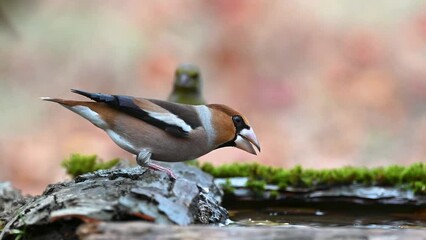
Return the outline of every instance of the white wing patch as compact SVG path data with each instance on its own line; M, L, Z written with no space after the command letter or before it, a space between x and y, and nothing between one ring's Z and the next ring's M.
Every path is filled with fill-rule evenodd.
M168 124L180 127L181 128L185 131L188 132L192 130L191 126L188 125L185 121L181 119L177 116L171 113L162 113L146 111L149 115L151 117L161 121Z

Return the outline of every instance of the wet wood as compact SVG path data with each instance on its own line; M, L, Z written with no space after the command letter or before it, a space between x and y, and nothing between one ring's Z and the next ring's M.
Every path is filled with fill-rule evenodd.
M325 205L329 204L333 205L340 204L346 205L371 206L389 208L425 209L426 205L426 195L415 194L413 191L396 187L370 186L365 186L361 184L355 184L344 186L328 186L308 188L295 188L289 187L284 190L275 185L266 185L264 190L256 192L246 186L248 179L241 177L236 178L231 178L228 180L230 185L234 191L226 193L223 205L229 209L250 208L253 206L280 206L305 205L310 206ZM215 179L217 185L224 185L228 179Z
M393 230L371 229L339 228L323 228L301 227L255 227L251 228L237 227L223 227L203 226L199 225L182 227L176 226L169 226L138 222L116 223L104 223L83 224L77 231L80 238L86 240L102 240L125 239L129 240L144 239L229 239L237 240L256 239L280 239L327 240L331 239L336 240L342 240L397 239L422 240L426 238L426 230L408 229L397 229Z

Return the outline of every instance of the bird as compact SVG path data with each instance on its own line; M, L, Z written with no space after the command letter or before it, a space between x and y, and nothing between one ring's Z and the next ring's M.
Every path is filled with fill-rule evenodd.
M174 82L172 91L168 97L168 101L179 103L195 105L199 105L206 104L202 92L202 79L200 70L198 66L191 64L182 64L178 66L175 72Z
M200 69L197 65L191 64L180 64L177 68L175 72L172 91L169 95L168 100L173 102L185 104L197 105L206 104L202 92L202 88L203 82ZM193 164L198 161L195 159L185 162L188 164Z
M138 165L151 169L166 172L172 179L176 179L176 175L169 169L154 163L150 160L168 162L179 162L197 158L217 149L225 147L235 147L257 156L255 146L260 153L260 146L255 133L245 116L230 107L221 104L193 105L180 104L167 101L122 95L114 95L99 93L93 93L81 90L71 89L71 92L87 97L93 101L78 101L47 97L41 97L42 100L54 102L61 105L86 119L97 127L104 130L114 143L123 149L135 155Z

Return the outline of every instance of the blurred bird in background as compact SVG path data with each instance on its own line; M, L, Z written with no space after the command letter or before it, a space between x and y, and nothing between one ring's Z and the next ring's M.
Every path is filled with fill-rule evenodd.
M201 105L206 103L203 96L202 91L202 79L199 67L195 65L191 64L181 64L175 71L174 85L171 93L168 98L168 100L173 102L194 105Z
M202 105L206 104L202 92L202 80L201 73L199 67L193 64L182 64L177 67L175 74L173 89L168 98L168 100L173 102L185 104L196 105ZM197 159L196 159L185 162L191 164L196 164Z

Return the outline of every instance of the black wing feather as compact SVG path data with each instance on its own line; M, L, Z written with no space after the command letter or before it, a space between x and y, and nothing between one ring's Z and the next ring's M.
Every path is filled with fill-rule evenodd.
M97 93L92 93L74 89L70 91L85 96L97 102L102 102L107 104L115 109L134 117L144 121L163 130L172 135L179 138L183 138L188 136L188 132L178 126L166 123L150 116L148 112L145 111L138 106L133 102L133 98L129 96L117 95L113 95Z

